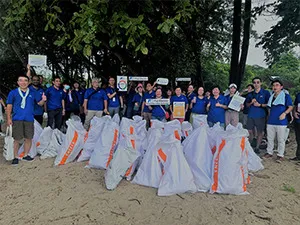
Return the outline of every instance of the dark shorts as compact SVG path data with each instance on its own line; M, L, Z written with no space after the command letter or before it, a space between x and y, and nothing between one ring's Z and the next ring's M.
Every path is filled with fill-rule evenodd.
M13 121L12 130L12 135L15 140L20 140L24 138L27 139L32 139L34 134L34 122L22 121Z
M253 130L255 126L258 132L262 132L265 131L266 125L266 120L265 116L264 118L249 118L248 116L247 122L247 126L246 126L248 130Z

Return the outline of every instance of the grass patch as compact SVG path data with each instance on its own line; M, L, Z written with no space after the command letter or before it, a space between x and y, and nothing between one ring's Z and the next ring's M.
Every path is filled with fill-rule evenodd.
M290 185L284 184L283 187L283 191L292 192L290 193L295 193L296 191L294 187Z

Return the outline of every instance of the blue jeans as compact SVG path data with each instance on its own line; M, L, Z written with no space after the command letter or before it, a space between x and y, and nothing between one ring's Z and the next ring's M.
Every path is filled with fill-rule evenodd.
M213 127L217 122L216 123L209 121L208 122L209 127ZM220 123L220 126L223 128L225 128L225 123Z

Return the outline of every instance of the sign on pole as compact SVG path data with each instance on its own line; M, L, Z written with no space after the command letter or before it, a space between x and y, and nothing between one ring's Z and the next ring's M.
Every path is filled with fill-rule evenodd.
M169 80L166 78L157 78L156 83L159 85L168 85Z
M149 105L169 105L170 103L170 99L146 99L146 103L147 107Z
M182 77L180 78L176 78L176 82L180 81L183 82L190 82L191 80L191 78L187 77Z
M129 76L129 81L148 81L148 77L143 77L133 76Z
M117 76L117 88L121 91L127 91L128 82L127 81L127 76Z
M45 55L33 55L29 54L28 57L28 64L32 66L46 66L47 64L47 56Z

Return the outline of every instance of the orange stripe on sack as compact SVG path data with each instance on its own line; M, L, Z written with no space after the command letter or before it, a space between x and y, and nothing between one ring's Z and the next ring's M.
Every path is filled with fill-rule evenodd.
M90 131L92 126L90 126L84 137L84 144L88 138L88 135Z
M246 184L250 184L251 181L250 178L249 174L247 178L245 181L244 174L244 169L241 165L242 169L241 167L243 174L243 190L246 191ZM242 137L241 141L240 146L242 150L242 152L245 151L245 144L246 146L245 141L246 143L245 137ZM246 156L248 159L248 152L246 149Z
M219 164L220 154L224 147L226 143L227 142L223 139L219 147L217 155L214 161L214 165L213 178L214 182L212 186L212 190L215 192L217 191L218 185L218 176Z
M216 150L216 146L215 146L211 149L213 156L215 154Z
M245 137L242 137L241 141L240 146L243 152L245 149Z
M36 147L39 147L40 146L40 142L37 142L36 145Z
M128 177L130 175L133 165L129 166L131 167L126 171L125 177Z
M109 155L106 165L106 169L107 168L111 161L113 157L114 150L117 142L118 132L118 131L116 128L114 131L114 136L112 144Z
M20 153L19 157L22 158L24 157L25 153L26 152L21 152L23 153Z
M161 148L158 150L158 154L160 158L161 159L165 162L166 162L167 156L166 155Z
M130 135L133 135L134 133L134 127L132 126L130 126Z
M242 187L244 192L246 192L247 189L245 181L244 172L243 166L240 166L241 171L242 175L243 183L243 187Z
M133 149L136 149L135 145L135 141L136 140L132 139L130 140L132 145Z
M186 130L185 133L186 137L188 137L188 132Z
M175 138L179 140L180 141L181 140L181 136L179 134L178 130L175 130L174 132Z
M78 132L76 131L75 130L73 138L67 150L59 164L59 165L63 165L67 162L66 161L74 149L75 144L77 143L78 137Z

